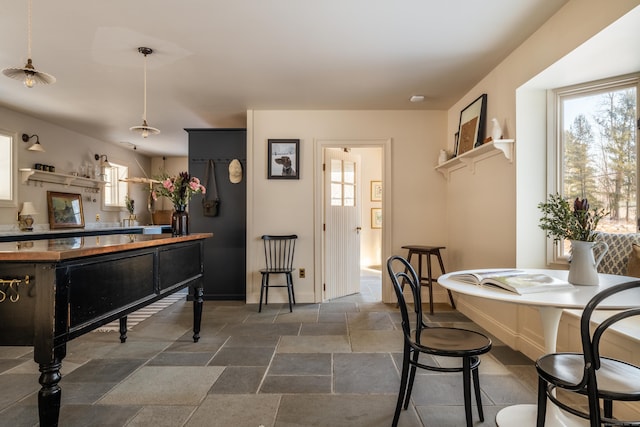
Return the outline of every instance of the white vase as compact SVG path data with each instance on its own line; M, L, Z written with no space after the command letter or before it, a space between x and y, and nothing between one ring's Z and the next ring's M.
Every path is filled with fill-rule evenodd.
M499 140L502 138L503 134L502 129L497 119L493 118L491 121L492 123L491 136L493 141Z
M599 285L597 266L604 256L608 249L608 245L604 242L591 242L571 240L571 259L568 280L571 284L578 285ZM594 248L601 247L602 249L596 260L594 255Z
M448 154L445 149L441 149L439 154L438 163L440 165L444 163L448 160Z

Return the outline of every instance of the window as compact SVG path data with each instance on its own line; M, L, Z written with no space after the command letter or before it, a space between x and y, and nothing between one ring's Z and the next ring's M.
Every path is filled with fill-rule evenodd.
M110 162L108 163L112 166L103 166L103 169L105 184L103 192L103 210L119 210L126 209L126 197L128 193L128 183L122 180L128 179L128 167Z
M637 199L638 195L637 129L638 125L637 98L640 76L634 75L555 90L553 98L556 121L555 138L555 181L550 187L550 192L558 192L569 200L586 198L592 208L602 208L609 213L598 225L599 230L616 233L627 233L636 232L638 225ZM566 257L569 245L566 241L564 247L560 247L556 257Z
M13 207L17 206L17 181L16 158L15 134L0 129L0 207Z
M351 207L355 206L355 172L355 162L346 160L332 159L331 162L331 206L347 206Z

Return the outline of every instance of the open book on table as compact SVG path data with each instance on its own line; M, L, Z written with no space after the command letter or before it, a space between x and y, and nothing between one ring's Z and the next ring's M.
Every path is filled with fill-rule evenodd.
M557 290L564 290L574 288L569 282L541 273L530 273L520 270L497 270L493 271L471 272L456 274L452 274L449 278L462 282L481 286L496 287L512 292L523 295L524 294Z

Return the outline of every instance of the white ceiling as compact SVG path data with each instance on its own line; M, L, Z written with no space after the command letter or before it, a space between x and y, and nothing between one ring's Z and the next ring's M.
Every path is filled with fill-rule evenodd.
M567 0L315 0L65 0L55 1L33 0L32 19L32 57L35 67L58 78L56 84L25 89L20 82L0 75L0 104L109 143L135 145L140 152L152 155L187 155L187 135L183 128L244 127L247 109L447 109L558 10ZM27 58L27 0L3 0L0 15L0 68L24 66ZM136 49L142 45L155 50L148 58L147 117L149 125L161 129L161 134L144 139L128 129L142 124L143 102L143 57ZM425 95L425 103L409 103L410 95ZM37 129L20 129L35 134Z

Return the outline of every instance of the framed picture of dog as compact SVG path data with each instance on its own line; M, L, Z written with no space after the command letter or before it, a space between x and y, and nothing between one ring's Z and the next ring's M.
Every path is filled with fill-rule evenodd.
M299 139L268 139L268 179L299 179Z

